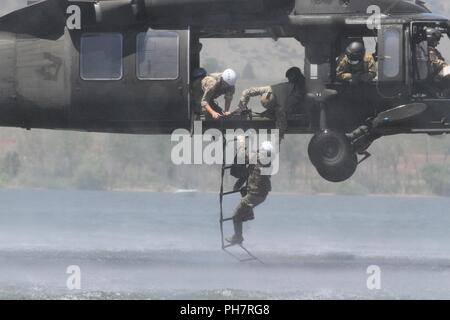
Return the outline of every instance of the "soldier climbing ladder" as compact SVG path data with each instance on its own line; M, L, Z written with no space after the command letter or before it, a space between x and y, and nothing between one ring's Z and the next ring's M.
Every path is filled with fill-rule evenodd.
M227 218L224 217L223 201L225 196L232 195L237 193L241 193L242 190L247 188L248 181L238 190L224 192L224 181L225 175L228 171L232 169L233 165L228 165L226 161L226 149L228 142L223 131L222 130L223 142L223 161L221 173L220 199L220 226L221 238L222 250L236 259L241 262L256 261L263 263L261 260L254 255L246 248L241 244L227 244L224 237L224 223L228 222L233 220L233 217ZM240 258L229 250L227 250L234 246L239 246L245 253L249 257L242 259ZM235 139L231 142L235 143Z

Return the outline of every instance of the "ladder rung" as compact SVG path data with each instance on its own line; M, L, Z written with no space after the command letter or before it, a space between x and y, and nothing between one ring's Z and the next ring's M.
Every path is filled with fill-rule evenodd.
M223 194L224 196L233 194L238 193L242 192L240 191L242 190L235 190L237 191L224 192Z
M234 165L230 165L228 166L223 166L223 170L228 170L232 168L233 166Z
M235 191L231 191L222 193L224 194L222 195L224 196L230 195L242 192L239 190Z
M226 218L222 219L222 222L227 222L233 220L232 216L231 218Z

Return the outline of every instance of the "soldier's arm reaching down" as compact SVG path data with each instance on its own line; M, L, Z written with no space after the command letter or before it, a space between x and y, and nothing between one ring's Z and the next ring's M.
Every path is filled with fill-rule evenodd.
M216 79L213 77L209 76L205 78L204 78L202 82L202 88L204 93L202 98L201 105L202 109L207 112L215 119L221 118L221 114L217 112L212 108L210 103L214 100L214 93L218 84Z
M231 105L235 92L235 87L230 87L224 96L225 102L225 113L228 114L231 107Z
M253 97L261 96L272 91L271 87L270 86L266 86L264 87L254 87L243 91L240 101L240 107L247 108L249 102L252 96Z

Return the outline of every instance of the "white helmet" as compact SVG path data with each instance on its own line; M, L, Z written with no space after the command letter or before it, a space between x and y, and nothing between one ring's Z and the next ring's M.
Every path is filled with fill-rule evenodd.
M237 81L237 75L235 71L231 69L226 69L222 74L222 78L227 84L234 87Z
M273 144L269 141L264 141L261 145L260 149L262 152L271 153L275 150L274 149Z
M272 156L274 151L274 147L272 143L270 141L266 141L262 143L259 150L259 157L260 161L264 164L270 164L270 163L272 160Z

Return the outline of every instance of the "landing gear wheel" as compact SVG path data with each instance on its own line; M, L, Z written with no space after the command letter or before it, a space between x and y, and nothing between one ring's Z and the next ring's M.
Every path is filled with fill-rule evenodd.
M330 130L326 130L313 137L309 145L308 151L310 159L320 175L325 179L331 182L342 182L350 178L356 171L358 164L358 159L349 140L345 134Z
M326 168L316 167L317 170L320 176L330 182L337 183L343 182L349 179L353 176L356 171L358 164L358 159L355 153L350 158L343 162L341 168Z

